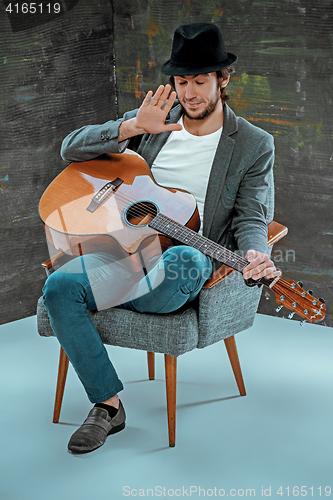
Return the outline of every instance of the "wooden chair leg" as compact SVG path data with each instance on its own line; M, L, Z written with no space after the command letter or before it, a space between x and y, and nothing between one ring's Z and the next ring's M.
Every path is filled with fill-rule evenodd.
M155 378L155 353L153 352L147 352L148 368L149 381L150 380L154 380Z
M175 437L176 415L176 380L177 358L169 355L165 354L165 364L166 386L167 407L168 421L169 443L170 448L175 446Z
M58 423L61 409L67 374L69 362L68 358L61 346L60 349L59 365L56 392L54 410L53 419L53 423Z
M225 339L224 340L227 351L232 368L237 384L239 391L242 396L246 396L246 392L242 374L236 344L234 335Z

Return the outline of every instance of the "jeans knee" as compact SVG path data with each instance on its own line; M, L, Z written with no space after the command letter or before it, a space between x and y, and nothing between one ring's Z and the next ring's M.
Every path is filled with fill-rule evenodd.
M212 273L212 265L210 259L197 249L179 244L179 246L173 247L167 250L165 254L165 263L166 275L169 279L178 280L185 282L191 281L193 282L200 283L206 281Z
M43 292L44 304L47 306L50 302L54 303L58 301L68 300L69 295L73 295L77 289L77 280L75 279L75 275L59 272L53 272L47 279L45 284L43 288Z
M58 281L56 273L52 273L47 279L44 285L43 290L43 296L45 305L50 300L54 300L54 299L57 295L62 293L59 286L58 285Z
M177 262L187 263L191 262L195 263L200 261L205 262L207 258L198 250L194 248L184 245L180 245L169 248L166 251L163 255L164 260L171 262Z

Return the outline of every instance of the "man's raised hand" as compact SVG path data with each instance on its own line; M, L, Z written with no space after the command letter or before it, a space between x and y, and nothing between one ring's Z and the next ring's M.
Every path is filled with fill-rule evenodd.
M142 130L146 133L150 133L154 134L169 131L178 131L182 129L181 124L165 124L165 120L176 98L176 92L172 91L170 95L171 86L168 83L166 86L160 85L155 94L151 91L148 92L138 111L136 118L136 127Z
M119 142L134 136L146 133L156 134L169 131L178 131L182 129L181 125L176 123L170 124L165 124L166 118L176 98L176 92L172 91L170 95L171 86L168 84L165 86L161 84L154 95L152 91L148 92L137 113L136 117L122 122L119 131Z

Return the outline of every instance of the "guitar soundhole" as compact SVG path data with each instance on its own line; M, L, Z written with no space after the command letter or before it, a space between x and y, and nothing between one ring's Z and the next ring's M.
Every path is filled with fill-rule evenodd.
M150 223L157 214L158 211L156 205L150 202L142 201L144 202L138 202L130 206L127 211L125 216L128 223L135 226L140 225L146 225Z

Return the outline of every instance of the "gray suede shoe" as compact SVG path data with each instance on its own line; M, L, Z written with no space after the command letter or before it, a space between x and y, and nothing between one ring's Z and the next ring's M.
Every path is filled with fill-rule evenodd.
M120 400L118 412L112 419L104 408L94 407L89 413L87 418L76 432L72 436L68 444L68 450L73 453L79 454L91 452L104 444L108 435L116 433L124 429L126 417L124 408Z

